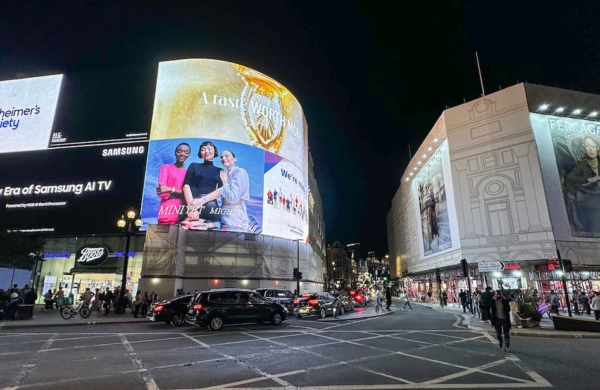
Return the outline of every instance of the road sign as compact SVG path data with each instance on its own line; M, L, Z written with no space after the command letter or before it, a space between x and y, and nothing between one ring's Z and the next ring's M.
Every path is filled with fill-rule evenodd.
M478 263L478 266L479 272L492 272L503 271L505 267L504 263L500 261L493 261L489 262L482 262Z

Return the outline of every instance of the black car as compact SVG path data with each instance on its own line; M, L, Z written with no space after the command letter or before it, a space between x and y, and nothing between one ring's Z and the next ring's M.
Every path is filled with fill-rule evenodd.
M285 306L290 310L294 310L294 296L292 292L286 289L282 288L260 288L253 290L255 291L265 298Z
M294 312L298 318L309 315L316 315L323 319L328 315L334 315L334 308L336 315L342 315L345 311L344 306L340 300L328 292L321 292L305 295L304 295L294 301L295 307Z
M343 294L332 294L340 300L342 304L342 311L338 314L344 314L344 312L350 311L354 311L354 307L355 303L353 298L349 295Z
M288 315L288 309L281 305L263 297L257 293L250 290L240 289L219 289L201 292L192 303L188 311L186 318L186 322L197 326L205 326L214 331L221 330L225 324L235 323L256 322L260 323L269 321L275 325L280 325L282 321L286 320Z
M181 296L175 297L167 301L158 302L151 305L147 314L146 317L152 321L162 321L168 324L171 324L175 326L181 326L185 324L185 318L188 308L188 306L194 295L183 295Z

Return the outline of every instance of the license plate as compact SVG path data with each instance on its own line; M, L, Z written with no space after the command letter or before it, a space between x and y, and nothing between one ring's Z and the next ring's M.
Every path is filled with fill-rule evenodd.
M188 314L193 314L193 309L189 309L191 310L188 310Z
M302 309L298 312L303 313L307 313L308 311L308 309Z

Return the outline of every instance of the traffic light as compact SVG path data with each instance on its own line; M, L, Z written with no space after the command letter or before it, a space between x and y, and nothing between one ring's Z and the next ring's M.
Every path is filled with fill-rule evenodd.
M298 268L293 268L293 278L294 280L298 280Z
M572 261L567 259L564 259L562 260L563 264L564 272L572 272L573 270Z
M302 272L298 271L297 274L297 276L298 280L302 280Z
M468 264L466 259L462 259L461 262L462 269L463 273L464 278L465 277L469 276L469 269Z

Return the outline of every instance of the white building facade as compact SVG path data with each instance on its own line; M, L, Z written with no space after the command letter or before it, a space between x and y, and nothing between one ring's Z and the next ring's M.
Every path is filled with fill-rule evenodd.
M593 111L600 108L600 96L529 84L520 84L444 111L408 165L387 217L388 241L392 276L404 277L411 294L421 296L431 290L435 298L441 289L447 290L452 298L459 290L468 288L460 266L460 259L466 259L470 266L473 288L486 286L512 288L537 288L542 294L561 287L557 258L559 249L562 257L571 259L576 269L567 276L569 289L585 290L598 289L600 232L593 221L586 221L584 217L595 211L593 204L597 196L600 201L600 189L584 188L588 182L577 189L570 184L588 174L592 181L595 173L588 173L586 160L584 143L600 145L594 129L597 124ZM479 274L477 262L502 261L506 266L505 272Z

